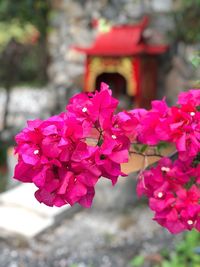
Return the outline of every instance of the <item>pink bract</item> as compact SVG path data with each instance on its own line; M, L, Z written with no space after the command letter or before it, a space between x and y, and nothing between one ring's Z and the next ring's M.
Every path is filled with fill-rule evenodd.
M115 185L119 176L126 176L121 170L121 164L129 161L129 153L139 153L146 158L146 145L154 148L159 153L159 147L164 142L175 145L177 152L177 158L172 160L164 157L154 166L140 172L136 191L139 196L145 195L149 200L149 207L154 211L154 220L174 234L195 228L200 232L200 94L200 90L192 89L179 95L177 106L169 107L164 99L152 101L152 106L150 110L140 108L117 113L118 100L112 97L112 92L106 84L102 82L100 90L93 93L80 93L70 99L65 112L44 120L37 119L32 121L28 121L27 126L17 135L15 152L18 156L18 162L15 168L14 178L22 182L34 183L38 189L35 193L36 200L50 206L62 206L68 204L73 205L77 203L87 208L91 207L95 192L95 186L99 179L108 178ZM140 152L129 150L139 145Z

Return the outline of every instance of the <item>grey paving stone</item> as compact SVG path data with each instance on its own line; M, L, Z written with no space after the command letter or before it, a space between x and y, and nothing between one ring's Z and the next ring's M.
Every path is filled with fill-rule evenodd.
M0 195L0 212L1 216L0 225L0 235L1 237L1 232L6 231L6 232L20 235L26 238L30 238L36 236L48 228L60 222L67 214L71 214L76 211L78 207L72 208L68 205L60 208L54 207L49 207L39 203L35 198L34 195L36 188L33 184L23 184Z

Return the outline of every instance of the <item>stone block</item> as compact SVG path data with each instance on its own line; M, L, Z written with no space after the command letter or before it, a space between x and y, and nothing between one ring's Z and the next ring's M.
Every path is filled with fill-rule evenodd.
M12 189L0 195L0 211L1 213L0 228L3 236L3 231L5 231L12 234L13 233L20 235L26 238L34 237L45 230L51 226L55 225L60 222L63 218L67 216L71 216L74 212L78 210L79 206L71 208L69 204L60 208L56 207L49 207L43 204L41 204L35 199L34 194L36 190L35 186L31 184L23 184Z
M24 207L20 207L12 205L13 206L4 204L6 205L0 205L0 211L1 215L0 226L1 232L0 230L0 235L5 231L15 235L15 234L20 235L27 238L31 238L34 237L49 227L53 224L53 218L45 218L43 217L31 210L25 209Z

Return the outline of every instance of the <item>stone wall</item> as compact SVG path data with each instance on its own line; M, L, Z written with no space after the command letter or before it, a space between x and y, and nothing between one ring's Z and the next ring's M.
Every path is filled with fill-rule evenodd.
M71 49L73 45L82 46L87 46L91 44L97 34L97 30L93 26L93 21L100 18L104 18L114 25L119 24L131 24L139 21L144 14L150 15L150 24L148 28L144 33L144 36L154 43L170 43L169 38L169 32L173 30L174 24L170 11L176 8L179 1L165 0L166 1L156 0L53 0L53 11L50 20L51 31L49 37L49 48L51 60L49 71L50 83L56 91L60 105L60 109L63 109L68 98L75 93L81 90L83 85L84 65L85 56ZM167 94L167 99L172 105L176 101L176 97L179 92L186 89L190 86L188 82L191 78L193 74L188 62L184 60L187 53L170 45L169 53L159 58L159 68L158 91L157 98L161 98Z
M151 17L151 24L154 28L153 32L150 28L145 34L153 36L155 42L165 42L163 33L169 30L172 26L167 14L163 16L163 9L169 9L171 1L164 1L164 7L155 0L151 1L145 0L142 1L136 0L68 0L53 0L53 11L50 22L51 24L51 32L49 38L49 46L51 58L51 63L49 69L49 76L52 84L58 88L62 87L68 89L67 93L71 94L76 89L80 89L83 83L84 63L84 55L79 54L70 48L74 45L86 46L90 44L96 35L96 31L92 25L92 21L103 17L113 24L124 24L137 22L141 18L143 14L149 14ZM161 34L157 34L162 27ZM158 14L155 9L160 9Z

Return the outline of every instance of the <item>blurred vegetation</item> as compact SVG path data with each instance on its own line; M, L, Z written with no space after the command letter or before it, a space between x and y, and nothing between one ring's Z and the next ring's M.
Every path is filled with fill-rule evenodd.
M8 178L7 175L7 145L5 144L0 144L0 193L4 191L6 189L8 181L7 178Z
M1 64L0 73L0 87L6 88L6 96L5 107L3 117L2 129L0 131L0 149L1 151L3 142L11 138L10 131L7 121L9 101L10 101L10 92L13 86L21 84L35 85L36 84L40 86L45 84L47 81L47 70L48 58L47 41L48 21L48 17L50 10L50 0L22 0L18 1L8 0L0 0L0 66Z
M200 70L200 52L196 52L191 58L190 61L193 67L196 71L199 70ZM193 81L193 87L196 88L200 88L200 80L198 75L198 78Z
M0 69L0 85L6 86L7 84L8 77L11 78L10 72L14 72L9 68L15 68L15 79L9 82L13 85L21 83L33 83L44 84L47 80L46 68L48 63L47 44L46 40L48 27L48 16L50 9L50 0L22 0L18 1L6 0L0 0L0 64L6 67ZM14 57L18 57L14 66L12 62L9 63L11 56L10 57L11 52L14 53ZM15 50L11 49L13 42L15 46ZM11 50L13 51L6 51Z
M194 230L186 233L184 238L181 242L177 244L174 251L169 253L170 252L163 251L162 254L164 258L164 260L161 266L162 267L199 267L200 265L200 233ZM158 267L160 266L155 266Z
M200 67L200 53L198 52L197 52L192 56L191 61L191 62L194 68L196 68Z
M160 254L160 260L159 258L160 263L150 263L150 266L157 267L200 267L200 233L194 230L193 231L185 233L183 239L177 243L173 251L169 251L166 249L161 251ZM137 256L133 258L130 262L130 266L133 267L143 267L145 263L149 261L149 256L137 255Z
M179 6L175 12L173 12L174 19L175 21L175 26L176 24L174 31L171 37L177 41L182 41L186 43L195 43L200 42L200 30L199 32L200 26L200 0L180 0L179 2Z

